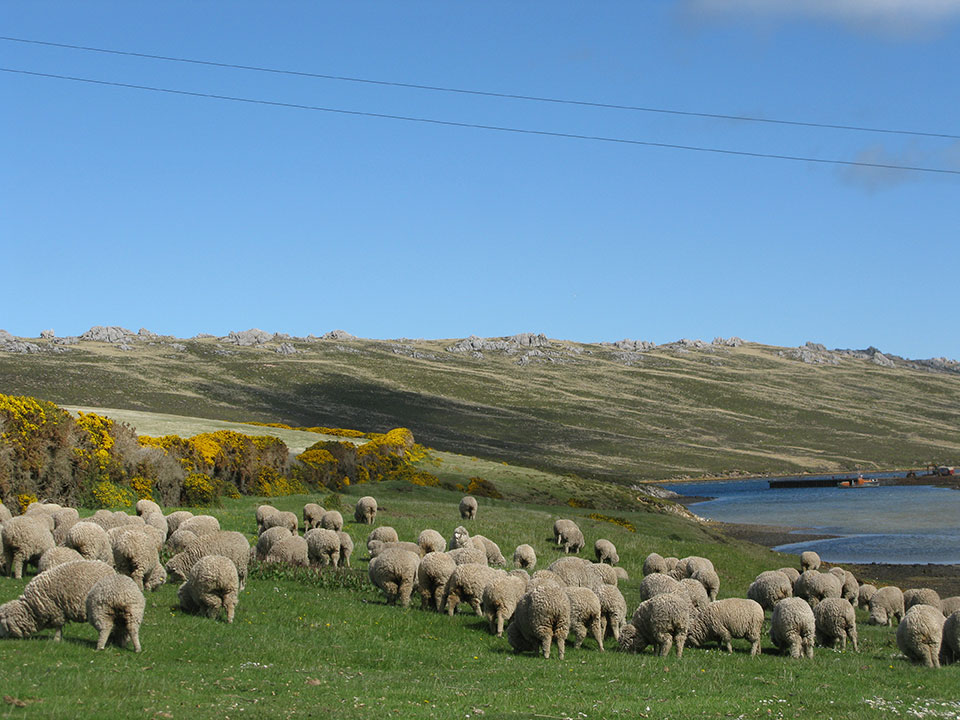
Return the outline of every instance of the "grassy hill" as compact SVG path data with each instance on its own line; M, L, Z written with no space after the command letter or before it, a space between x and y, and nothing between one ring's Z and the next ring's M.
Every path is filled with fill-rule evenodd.
M459 352L447 351L452 341L295 340L279 339L255 347L231 346L215 338L188 340L153 338L129 342L127 351L115 344L81 341L61 353L43 352L54 347L47 339L34 341L40 352L29 354L0 353L0 392L35 395L64 405L121 408L231 421L283 422L295 426L321 425L379 431L399 426L409 427L421 443L460 454L628 484L641 480L733 472L765 473L918 466L930 461L960 463L960 374L917 369L904 362L886 368L862 357L834 356L835 364L807 364L775 347L747 343L741 346L662 346L638 354L609 346L555 341L541 347ZM296 354L277 353L281 340L293 346Z

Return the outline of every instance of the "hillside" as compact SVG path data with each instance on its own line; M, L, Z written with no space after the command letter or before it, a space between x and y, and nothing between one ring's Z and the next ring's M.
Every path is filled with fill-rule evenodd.
M492 340L365 340L334 332L323 338L296 338L249 331L222 338L207 336L187 340L102 328L79 338L5 339L0 354L0 392L35 395L63 405L121 408L230 421L283 422L293 426L324 425L380 431L399 426L410 427L418 441L439 449L553 471L625 483L690 475L732 473L764 473L917 466L932 461L960 464L960 373L954 361L908 361L875 351L828 351L820 346L781 348L737 341L681 342L656 347L647 343L583 344L528 335Z

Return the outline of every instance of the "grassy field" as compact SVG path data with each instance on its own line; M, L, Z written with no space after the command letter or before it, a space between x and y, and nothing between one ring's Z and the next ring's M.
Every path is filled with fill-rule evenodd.
M96 632L88 625L68 625L63 643L54 643L48 630L29 640L0 640L0 717L72 718L79 717L180 718L291 717L541 718L824 717L958 717L958 665L934 671L910 665L897 651L893 629L866 626L860 610L860 654L818 648L814 660L792 660L775 655L766 636L763 656L750 658L746 641L736 641L732 657L715 649L688 648L683 658L625 655L611 649L601 654L591 639L579 651L569 646L565 661L513 654L506 640L489 635L484 622L463 609L452 618L419 609L417 599L409 610L388 606L366 580L365 538L371 528L348 521L345 528L357 543L351 570L316 572L273 567L253 568L232 625L183 614L176 606L176 587L170 583L149 596L140 655L113 647L95 653ZM631 612L636 605L642 560L653 549L664 555L706 555L713 560L721 577L721 597L741 595L758 571L796 563L797 558L719 536L704 527L672 515L630 511L606 512L634 524L634 533L615 523L587 518L591 510L481 498L479 512L469 529L496 540L508 557L519 542L533 544L543 568L559 556L550 539L553 520L559 515L576 518L591 546L598 536L612 539L631 578L620 585ZM415 539L420 529L431 526L447 536L461 522L456 508L458 493L389 483L355 488L341 498L346 518L358 495L373 491L382 506L376 524L396 527L402 539ZM248 497L209 509L225 527L255 537L254 509L262 499ZM333 498L297 496L271 500L278 507L299 512L306 500L332 503ZM0 577L0 602L16 597L26 582Z

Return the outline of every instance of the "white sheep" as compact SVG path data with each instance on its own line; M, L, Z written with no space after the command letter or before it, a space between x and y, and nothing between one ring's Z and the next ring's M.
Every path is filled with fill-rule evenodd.
M521 544L516 547L513 557L514 566L519 569L523 569L531 571L535 568L537 560L536 552L532 546L528 544Z
M374 524L378 509L378 505L376 499L371 496L365 496L358 499L355 508L354 516L355 522L365 524Z
M282 525L278 525L265 529L258 537L255 548L255 556L258 561L264 561L274 544L286 538L292 537L291 531L286 527Z
M915 604L906 613L897 628L896 637L898 647L907 657L928 667L940 668L939 658L945 620L939 607L923 604Z
M263 532L273 527L284 527L289 530L292 535L298 535L299 531L299 519L295 513L288 511L279 511L269 514L265 517L261 526Z
M825 598L816 605L813 609L815 620L815 632L817 642L824 646L835 647L837 642L840 642L841 650L845 650L847 638L852 642L854 651L858 653L858 639L855 612L849 601L843 598Z
M603 584L603 577L598 569L587 559L575 557L564 557L553 562L547 569L562 578L562 583L566 586L591 588Z
M457 608L461 602L469 604L478 616L483 616L482 605L483 590L486 586L498 578L506 575L505 571L483 565L473 564L458 565L448 579L444 588L442 601L441 605L449 616L453 616Z
M861 608L867 608L871 599L877 590L876 586L866 583L859 587L858 592L857 606Z
M177 582L187 579L189 569L204 556L212 555L225 556L235 563L241 591L244 587L248 569L250 550L249 542L243 534L235 531L220 531L214 534L201 536L185 550L172 557L166 564L165 569L171 582ZM304 560L306 556L304 547Z
M416 577L416 585L421 595L421 609L432 607L439 612L442 606L443 594L447 581L457 567L453 558L447 553L434 551L424 555L418 566Z
M161 532L163 537L163 541L166 540L168 533L168 525L166 520L163 515L159 513L151 512L142 516L146 525L155 528Z
M115 574L103 578L93 585L85 600L86 614L87 620L98 632L97 650L103 650L108 641L112 640L122 648L129 640L137 653L141 652L139 630L143 621L145 606L145 597L134 581L128 576Z
M456 565L472 564L487 565L487 556L485 550L472 546L452 549L446 552L454 561Z
M171 514L165 516L168 528L168 538L177 530L182 523L193 516L192 512L184 510L180 510L169 513Z
M689 599L685 593L664 593L653 597L640 603L634 613L631 621L622 629L619 644L622 650L640 653L648 645L653 645L655 653L665 657L675 645L677 657L681 658L689 630L692 607Z
M178 529L188 530L199 536L211 535L221 530L220 524L216 517L209 515L196 515L183 521L179 524Z
M903 618L905 611L902 591L894 586L880 587L873 595L869 602L869 616L868 623L872 625L892 625L895 618L898 622Z
M380 526L371 531L368 536L366 542L368 550L371 542L375 541L386 542L398 542L399 538L395 529L389 526Z
M843 585L841 581L836 575L829 573L822 573L816 570L808 570L801 574L794 586L794 595L807 601L811 607L815 607L817 603L826 598L831 597L838 598L842 597Z
M800 571L796 568L792 567L782 567L777 570L783 573L790 579L792 585L796 582L800 575Z
M461 526L457 526L454 530L448 542L447 549L450 550L467 547L467 546L472 545L469 533L465 527Z
M944 661L950 663L960 661L960 609L952 612L946 619L943 626L942 634L941 655Z
M113 556L111 543L106 531L100 525L91 522L81 521L73 525L68 532L65 539L65 546L75 549L87 560L99 560L113 565Z
M705 589L711 602L716 600L720 585L719 577L716 571L710 568L704 567L697 567L688 578L699 582Z
M387 549L401 549L413 553L419 558L423 553L422 549L418 544L407 541L389 542L372 541L368 542L369 557L373 558L380 554Z
M49 526L37 518L24 515L5 521L0 529L0 544L3 554L3 565L7 573L18 579L22 577L26 564L36 564L44 552L55 546Z
M945 617L949 617L954 612L960 609L960 596L950 596L941 600L941 609Z
M611 565L616 565L619 561L619 556L615 545L607 539L602 538L595 541L594 546L595 555L598 563L607 563Z
M589 563L595 573L599 576L603 583L608 585L617 586L619 581L619 577L616 571L616 567L603 563Z
M112 550L112 559L117 572L130 577L139 589L155 590L163 584L166 578L166 574L160 562L155 542L149 535L135 528L122 530L117 534Z
M564 659L566 638L570 629L570 603L568 595L562 587L553 583L545 583L534 587L522 596L507 630L508 641L516 653L531 650L539 650L545 659L549 659L552 643L555 639L557 646L557 653L560 660Z
M326 510L318 504L314 503L306 503L303 508L302 514L303 518L305 532L315 528L319 528L321 519Z
M904 606L904 610L908 612L913 605L920 604L926 604L941 609L941 599L939 594L934 590L930 588L914 588L903 591Z
M588 633L597 641L600 651L604 650L603 642L602 615L599 597L592 589L584 587L565 587L571 607L570 630L575 636L575 648L580 648Z
M373 585L383 592L389 605L398 603L403 607L408 607L416 579L416 573L420 559L417 554L398 548L392 548L384 551L372 559L368 567L368 575Z
M645 576L654 573L667 574L670 569L662 556L656 552L652 552L647 555L644 561L641 573Z
M350 559L354 549L354 543L349 534L341 530L338 534L340 541L340 557L338 563L338 567L350 567Z
M476 547L482 547L486 553L488 565L495 565L502 566L506 565L506 561L500 550L499 546L493 541L481 535L474 535L471 539L473 543Z
M703 611L692 614L687 640L696 646L702 646L714 640L720 648L725 648L728 653L732 653L732 638L743 638L751 643L751 657L761 653L761 638L765 612L759 603L751 599L730 598L709 603Z
M37 565L38 573L41 573L52 568L65 563L85 559L77 551L72 548L61 546L56 546L43 553Z
M757 602L766 610L772 611L778 601L793 596L793 588L790 579L779 570L761 572L749 587L747 593L747 597Z
M264 524L267 517L272 516L280 511L275 507L270 505L261 505L256 508L255 516L258 527L258 534L262 533L265 528Z
M337 566L340 555L340 537L338 531L322 528L317 528L307 531L305 538L307 544L309 564L313 567Z
M321 528L334 530L338 532L343 529L343 519L341 513L335 510L327 510L321 518Z
M518 576L507 574L494 580L485 587L482 594L481 604L482 612L488 620L490 627L490 631L498 637L502 637L505 624L509 622L513 616L519 601L527 591L528 581Z
M183 551L193 543L198 537L196 534L188 530L177 529L177 530L169 534L165 546L173 555Z
M688 556L678 561L669 574L677 580L692 577L694 573L700 570L715 572L715 568L711 560L707 558L699 556Z
M0 524L12 519L13 516L9 509L0 501Z
M307 567L309 563L309 552L307 542L304 537L292 534L282 538L273 544L262 562L269 564L274 563L299 567Z
M645 601L651 598L661 594L677 592L681 586L679 581L668 575L660 573L650 573L644 577L640 583L639 590L641 601Z
M818 570L821 564L821 560L818 554L813 551L803 551L800 556L801 568L803 572L814 570Z
M57 545L63 545L68 531L75 524L79 521L79 515L77 510L73 508L65 508L53 514L54 526L52 533L54 540Z
M468 495L462 498L459 503L459 511L462 519L472 520L476 518L478 507L478 501L473 497Z
M417 541L424 555L431 552L442 552L447 549L447 545L446 541L438 531L431 529L424 529L419 534Z
M135 508L137 515L144 516L150 513L156 513L162 515L162 510L156 502L148 499L141 499L137 501Z
M578 526L571 521L567 521L561 527L560 531L557 537L557 542L563 549L564 553L579 553L585 544L585 540L582 532Z
M597 593L601 607L601 631L603 636L612 635L615 641L619 643L620 631L625 622L627 607L625 599L619 589L615 586L607 584L602 584L593 590Z
M794 658L799 658L804 655L809 658L813 658L816 627L815 617L809 604L802 597L791 597L779 601L774 608L771 622L770 637L774 645Z
M708 593L702 584L698 581L691 578L685 578L679 581L680 585L676 592L684 592L688 597L693 607L694 612L702 612L711 602Z
M236 566L232 559L219 555L205 555L197 560L188 571L185 582L178 588L178 601L182 610L189 613L201 612L211 618L216 618L222 608L226 612L226 623L232 623L239 598L240 584Z

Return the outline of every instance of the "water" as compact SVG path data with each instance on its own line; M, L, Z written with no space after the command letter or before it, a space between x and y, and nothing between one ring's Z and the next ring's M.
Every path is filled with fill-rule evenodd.
M777 550L793 553L814 549L824 560L835 563L960 563L960 491L924 486L897 486L855 489L824 488L770 489L766 480L741 481L664 485L669 489L684 495L711 496L717 499L692 505L690 509L698 515L718 521L789 526L808 529L814 532L842 536L834 539L801 542L780 546Z

